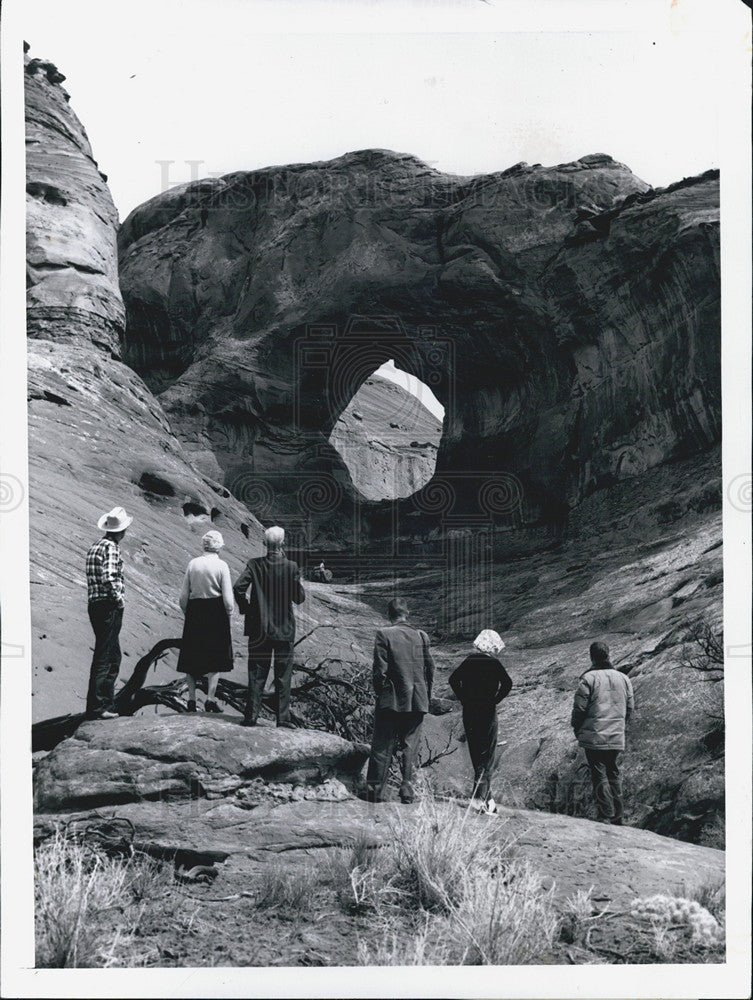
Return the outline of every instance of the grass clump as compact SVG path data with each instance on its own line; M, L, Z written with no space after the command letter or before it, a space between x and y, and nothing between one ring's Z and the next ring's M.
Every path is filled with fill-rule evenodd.
M131 950L146 906L165 897L172 882L172 871L142 853L126 858L109 856L99 845L83 842L58 828L53 835L38 846L35 852L35 951L37 968L88 968L140 963Z
M263 910L272 910L299 913L309 910L313 904L318 880L316 872L310 868L295 868L291 870L279 862L273 862L264 868L259 877L256 889L256 908Z
M501 836L502 826L454 804L440 802L424 789L413 816L401 818L393 829L392 842L379 851L379 867L372 869L372 899L382 890L374 928L359 941L358 959L364 965L481 965L524 964L537 961L553 947L560 922L549 892L544 891L539 877L530 867L511 858L510 843Z

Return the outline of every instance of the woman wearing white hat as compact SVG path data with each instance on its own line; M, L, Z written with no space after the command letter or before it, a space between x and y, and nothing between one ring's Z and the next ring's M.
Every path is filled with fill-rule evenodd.
M207 675L208 685L205 711L219 713L220 709L215 699L219 673L232 671L233 667L233 655L230 628L230 616L233 610L234 600L229 567L225 561L219 558L219 550L225 545L220 531L210 530L202 537L203 555L190 560L184 579L179 601L185 620L181 648L177 670L187 675L188 691L188 711L196 711L196 678Z
M497 655L504 647L504 643L498 633L486 628L474 639L475 652L470 654L450 676L449 684L463 706L463 720L471 761L474 768L474 788L472 804L477 808L491 813L496 812L496 804L490 794L490 780L494 769L498 735L497 706L510 691L513 683Z

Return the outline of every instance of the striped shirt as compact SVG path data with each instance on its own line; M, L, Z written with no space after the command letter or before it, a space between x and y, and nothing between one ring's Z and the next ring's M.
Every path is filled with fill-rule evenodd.
M110 538L104 537L89 548L86 559L86 570L88 597L89 602L108 599L113 600L122 607L124 603L123 561L120 552L119 544Z

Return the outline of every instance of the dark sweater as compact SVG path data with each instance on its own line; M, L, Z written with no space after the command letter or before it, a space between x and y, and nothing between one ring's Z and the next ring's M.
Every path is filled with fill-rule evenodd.
M292 605L302 603L305 597L297 564L281 555L264 556L251 559L233 587L236 600L240 611L245 614L245 635L255 641L270 639L293 641L295 637L295 622ZM250 601L247 595L248 586L252 587Z
M465 659L449 678L449 683L453 691L462 704L483 705L498 704L508 694L512 687L512 682L503 665L496 657L480 652L474 652Z

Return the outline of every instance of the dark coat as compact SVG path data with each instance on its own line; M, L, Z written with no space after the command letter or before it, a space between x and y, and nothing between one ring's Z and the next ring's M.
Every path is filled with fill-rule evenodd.
M497 704L508 695L512 687L512 682L500 660L493 656L479 651L471 654L462 662L449 678L449 684L459 701L464 705L492 705Z
M426 633L404 622L399 622L378 630L375 639L373 666L373 683L377 698L377 708L401 712L428 712L435 668L429 647L429 640Z
M249 561L233 587L234 595L240 611L245 614L245 626L244 633L251 641L273 639L293 641L295 637L295 621L292 604L301 604L306 596L301 584L299 569L296 563L282 555L274 556L268 554ZM250 598L246 595L250 585L252 587Z
M622 750L625 746L625 728L634 707L634 697L631 683L628 677L607 664L603 666L594 666L582 675L574 699L571 721L578 742L584 748L598 750Z

